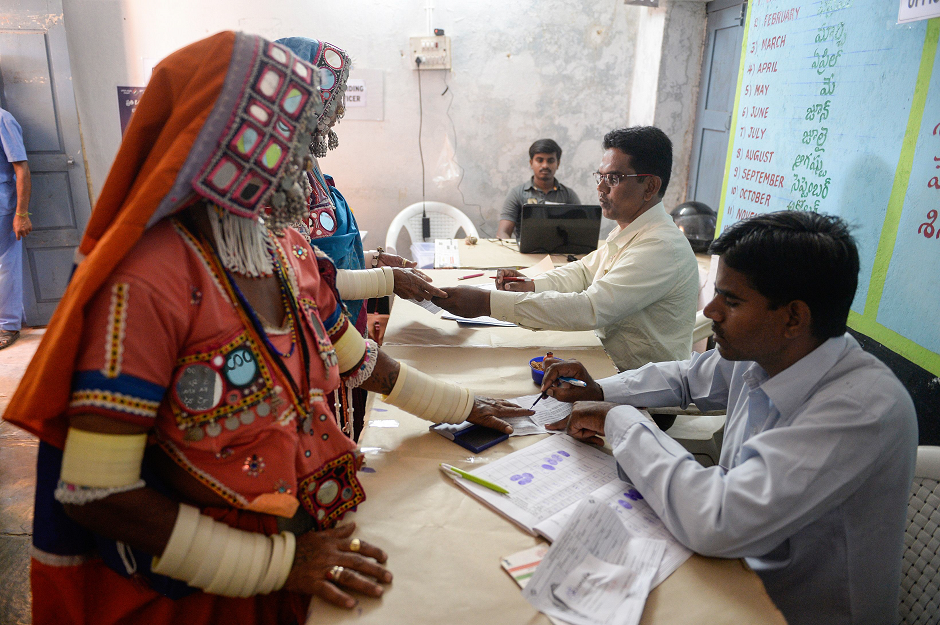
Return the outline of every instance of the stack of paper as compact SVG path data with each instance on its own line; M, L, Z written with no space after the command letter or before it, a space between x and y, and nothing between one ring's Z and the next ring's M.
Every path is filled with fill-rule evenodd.
M459 486L531 533L543 536L550 541L556 540L581 501L589 497L608 506L615 514L629 536L665 540L664 555L653 580L653 586L658 585L675 570L691 555L690 551L675 539L635 488L618 477L614 459L602 450L576 441L567 436L552 436L472 471L474 475L495 483L509 490L508 496L464 480L458 482Z
M647 596L663 557L666 541L631 536L614 511L602 501L589 498L580 503L562 532L539 564L523 591L523 595L533 606L550 616L575 625L634 625L639 622Z

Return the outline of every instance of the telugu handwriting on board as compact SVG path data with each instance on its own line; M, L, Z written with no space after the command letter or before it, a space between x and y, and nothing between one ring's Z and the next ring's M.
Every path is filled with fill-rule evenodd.
M940 301L940 114L940 48L937 44L936 20L897 24L897 5L877 0L757 0L749 3L739 79L720 214L722 231L741 219L777 210L813 211L841 216L852 227L860 255L859 283L849 324L926 369L940 371L940 326L923 320L933 318Z
M803 0L758 0L749 6L725 189L721 207L721 229L750 216L780 210L812 211L840 215L855 226L862 267L859 292L852 310L862 312L902 149L918 77L918 63L889 63L890 58L911 58L910 50L923 47L926 25L899 27L893 21L897 10L878 0L826 0L814 3ZM925 221L926 210L921 212L919 223Z

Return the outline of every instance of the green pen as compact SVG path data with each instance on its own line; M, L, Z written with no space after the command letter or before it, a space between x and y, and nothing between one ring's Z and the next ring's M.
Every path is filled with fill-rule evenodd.
M440 463L441 470L447 475L453 478L462 477L501 494L509 494L508 490L498 485L480 478L462 470L445 463Z

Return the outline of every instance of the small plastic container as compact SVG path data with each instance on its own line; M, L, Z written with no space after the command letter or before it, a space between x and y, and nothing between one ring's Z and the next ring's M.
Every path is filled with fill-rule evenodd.
M529 361L532 379L539 386L541 386L544 374L544 371L536 367L534 363L540 363L544 360L544 356L540 356L533 358Z

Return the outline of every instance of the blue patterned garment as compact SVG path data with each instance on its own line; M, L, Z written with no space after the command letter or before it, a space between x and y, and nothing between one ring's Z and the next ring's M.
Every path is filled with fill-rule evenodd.
M364 269L365 263L361 238L355 218L345 199L336 187L332 177L322 174L318 162L307 178L313 189L308 201L309 217L302 232L315 246L328 255L338 269ZM346 52L329 43L303 37L282 38L275 42L290 49L294 54L318 68L320 75L320 90L324 108L317 128L328 131L330 120L341 104L351 63L349 56ZM351 320L355 323L359 318L364 302L360 300L344 300Z

